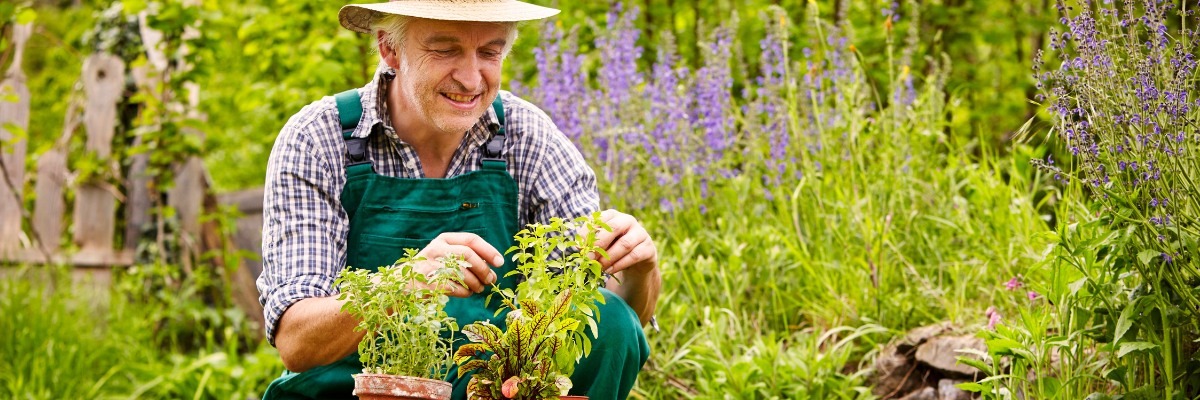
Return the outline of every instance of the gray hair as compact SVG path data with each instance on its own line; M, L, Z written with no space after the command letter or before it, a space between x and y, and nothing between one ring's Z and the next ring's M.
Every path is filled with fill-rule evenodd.
M416 18L414 17L392 14L380 14L380 16L372 20L370 27L372 33L383 31L383 36L379 40L389 48L398 52L402 49L409 24ZM518 35L518 30L515 22L496 22L506 28L508 32L504 47L501 52L502 59L508 55L514 44Z

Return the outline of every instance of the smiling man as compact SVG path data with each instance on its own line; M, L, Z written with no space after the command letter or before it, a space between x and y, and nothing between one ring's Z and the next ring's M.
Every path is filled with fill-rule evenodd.
M353 331L358 321L342 311L333 280L344 266L374 269L403 257L405 248L421 249L419 255L431 261L455 253L468 261L462 285L446 289L453 297L446 310L463 326L484 319L501 325L504 315L493 316L497 304L484 305L488 286L515 287L513 279L500 278L514 267L500 252L512 246L514 233L526 224L591 214L599 209L595 176L576 149L539 108L501 89L501 66L516 38L516 21L548 18L559 11L512 0L405 0L343 7L338 18L344 27L376 37L381 61L374 79L365 86L314 102L292 117L281 131L270 156L264 201L263 272L257 281L265 311L267 338L278 350L288 372L271 384L263 398L352 398L353 374L361 371L355 351L364 333ZM599 400L626 398L650 352L641 328L652 317L660 285L656 246L634 216L608 209L601 216L613 231L599 235L598 245L609 253L602 266L617 277L608 283L592 355L576 365L571 392ZM456 399L464 399L468 376L461 379L451 370ZM426 274L440 266L428 260L419 267Z

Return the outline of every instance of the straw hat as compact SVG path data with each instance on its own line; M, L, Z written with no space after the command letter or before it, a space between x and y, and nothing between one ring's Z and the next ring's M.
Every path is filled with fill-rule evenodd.
M363 33L369 33L370 22L379 14L395 14L430 19L456 21L511 22L541 19L558 14L559 10L513 0L393 0L385 3L355 4L343 6L339 13L339 21L344 28Z

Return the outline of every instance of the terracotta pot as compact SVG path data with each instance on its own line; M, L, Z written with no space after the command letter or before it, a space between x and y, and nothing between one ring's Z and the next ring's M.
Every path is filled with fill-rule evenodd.
M358 374L354 376L355 386L353 394L364 400L450 400L453 388L450 382L406 376L400 376L376 374Z

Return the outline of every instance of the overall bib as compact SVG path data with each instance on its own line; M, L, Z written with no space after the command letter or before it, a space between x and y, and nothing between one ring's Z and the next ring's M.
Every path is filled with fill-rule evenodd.
M513 245L518 226L518 186L508 171L503 153L505 129L504 111L499 97L492 103L500 124L485 145L481 169L446 179L410 179L378 175L365 157L367 138L349 138L362 114L362 105L356 89L335 96L349 156L341 201L350 221L346 256L348 266L373 270L392 264L405 254L405 249L421 249L443 232L467 232L477 234L502 253ZM638 372L648 357L649 349L637 316L623 300L611 292L601 288L606 300L600 307L600 340L593 338L593 353L578 364L572 376L572 394L587 394L594 400L623 399L633 386ZM264 399L352 399L353 375L363 371L357 352L339 361L298 374L286 371L267 388ZM462 326L485 319L504 330L506 313L494 314L501 303L494 298L490 307L485 305L489 287L484 292L465 298L452 297L444 310ZM459 376L455 365L446 379L454 385L454 400L463 400L471 375ZM514 262L506 256L504 265L494 269L501 288L516 288L515 277L503 278L514 266ZM454 350L468 342L459 331L455 335Z

